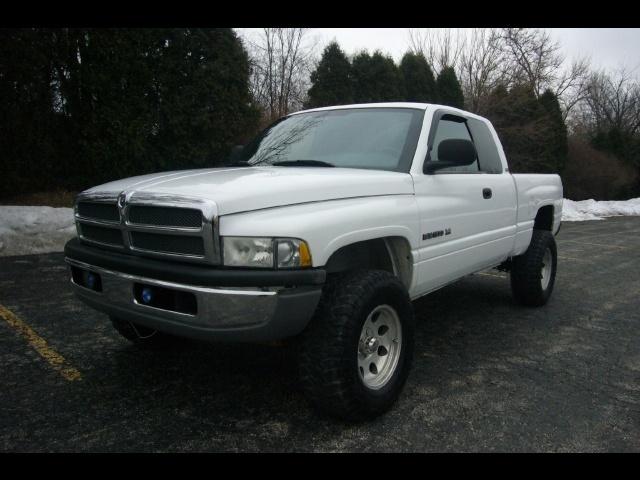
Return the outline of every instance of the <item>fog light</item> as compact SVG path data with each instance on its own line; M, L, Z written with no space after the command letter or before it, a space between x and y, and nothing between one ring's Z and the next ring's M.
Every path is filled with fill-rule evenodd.
M86 283L87 287L95 291L97 283L97 278L94 273L88 272L86 278Z
M142 300L145 304L149 304L152 300L153 294L152 296L152 291L150 288L146 287L142 289L141 296Z

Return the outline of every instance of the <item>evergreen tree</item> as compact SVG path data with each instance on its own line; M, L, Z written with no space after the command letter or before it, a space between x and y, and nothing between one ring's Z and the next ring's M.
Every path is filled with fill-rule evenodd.
M504 87L499 87L492 92L487 114L499 135L509 162L510 170L515 173L558 173L554 168L548 165L549 155L545 152L547 142L552 134L546 112L536 98L532 88L526 84L513 86L508 93Z
M53 99L50 85L52 81L51 68L51 38L47 31L40 29L0 29L0 121L0 196L15 192L28 191L32 183L39 184L39 187L49 188L57 176L56 146L57 118L53 109Z
M549 134L548 138L544 146L544 157L540 160L545 163L544 168L555 173L559 173L563 171L567 161L568 152L567 127L564 121L560 105L557 96L551 91L547 89L538 99L538 100L546 115L547 124L545 129Z
M358 103L401 101L403 97L402 92L402 85L400 73L392 58L384 55L377 50L373 55L363 52L355 56L352 64L354 83L353 91L354 93L354 101Z
M444 67L440 72L436 81L436 86L438 93L438 102L443 105L448 105L451 107L460 108L464 108L464 95L455 71L452 67Z
M305 108L313 108L334 105L342 105L352 103L353 101L352 67L347 57L336 42L331 42L324 50L320 61L317 67L311 74L311 79L312 85L308 92L308 101Z
M460 83L458 80L453 67L444 67L439 74L436 81L438 100L440 104L462 109L464 108L464 97Z
M251 102L248 83L249 66L247 54L232 29L16 29L0 31L0 97L3 107L0 117L0 149L8 160L0 165L1 195L62 187L78 190L112 179L160 170L219 165L239 137L254 129L258 120L258 112Z
M403 57L399 67L403 82L404 88L405 100L411 102L416 102L433 103L437 102L436 85L434 76L431 68L423 55L420 53L407 52Z
M631 133L615 127L602 128L594 132L591 139L591 143L593 147L601 151L609 153L626 162L640 168L640 135Z

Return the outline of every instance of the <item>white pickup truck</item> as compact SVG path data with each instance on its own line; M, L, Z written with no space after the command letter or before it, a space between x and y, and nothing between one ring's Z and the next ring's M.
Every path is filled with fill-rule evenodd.
M267 342L291 338L297 347L301 383L312 404L333 415L356 420L378 416L393 404L407 378L414 349L414 324L411 301L472 273L497 266L509 272L514 296L523 306L545 305L553 289L557 262L555 239L561 223L562 185L558 175L511 174L497 134L489 121L476 115L446 106L414 103L384 103L341 106L302 111L280 119L235 153L228 167L152 174L112 182L81 192L74 207L78 236L64 247L73 287L81 301L109 315L117 331L137 345L160 346L180 337L219 341Z

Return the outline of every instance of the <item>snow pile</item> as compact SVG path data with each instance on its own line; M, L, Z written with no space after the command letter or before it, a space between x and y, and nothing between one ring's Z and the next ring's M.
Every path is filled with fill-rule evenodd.
M62 251L65 243L76 234L72 208L55 208L44 206L0 206L0 256L6 256L43 253L58 251Z
M617 216L640 216L640 198L635 198L624 201L596 201L592 199L581 201L575 201L564 199L562 217L562 221L573 221L600 220L606 217Z

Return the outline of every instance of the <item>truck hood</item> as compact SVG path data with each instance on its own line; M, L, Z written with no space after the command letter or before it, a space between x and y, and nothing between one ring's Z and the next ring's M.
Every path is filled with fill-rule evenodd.
M214 201L218 207L218 213L222 215L294 204L368 196L414 194L412 177L407 173L403 173L375 170L315 167L240 167L238 168L218 168L178 171L146 175L115 181L92 188L87 193L114 193L139 191L180 196L195 197Z

